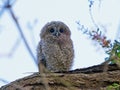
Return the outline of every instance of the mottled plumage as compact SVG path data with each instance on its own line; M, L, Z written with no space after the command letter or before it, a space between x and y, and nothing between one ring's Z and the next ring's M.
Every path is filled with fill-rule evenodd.
M40 68L41 62L46 68L47 69L51 71L57 72L58 71L66 71L70 70L71 66L72 66L74 54L73 45L71 38L70 39L71 33L67 25L66 26L63 22L57 21L53 21L48 23L42 28L40 35L41 40L40 41L37 48L37 52L38 64L39 70L40 72Z

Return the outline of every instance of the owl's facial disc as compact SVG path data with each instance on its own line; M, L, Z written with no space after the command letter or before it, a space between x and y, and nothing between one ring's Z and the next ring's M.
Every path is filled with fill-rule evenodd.
M59 30L52 28L48 31L54 36L59 37L63 31L62 29Z

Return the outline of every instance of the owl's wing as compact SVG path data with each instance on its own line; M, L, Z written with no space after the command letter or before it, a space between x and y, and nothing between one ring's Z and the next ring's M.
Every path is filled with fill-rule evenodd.
M44 54L43 56L42 47L42 42L43 41L39 42L37 49L37 57L38 65L39 69L38 67L39 70L39 72L42 66L45 67L46 67L46 62Z

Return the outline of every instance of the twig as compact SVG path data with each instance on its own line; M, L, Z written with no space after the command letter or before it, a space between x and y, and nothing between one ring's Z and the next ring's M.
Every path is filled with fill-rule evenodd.
M15 15L11 7L12 6L8 4L10 3L8 3L7 7L6 7L10 13L10 14L14 21L16 25L21 36L26 48L27 48L28 51L30 55L33 59L36 65L37 65L37 61L36 58L33 53L29 45L28 44L28 43L23 32L22 28L21 28L19 23L16 17L15 16ZM8 0L8 1L9 1L10 0Z

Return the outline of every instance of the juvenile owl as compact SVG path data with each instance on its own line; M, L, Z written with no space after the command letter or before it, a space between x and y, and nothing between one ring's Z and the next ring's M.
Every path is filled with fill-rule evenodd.
M66 26L63 22L58 21L54 21L47 23L42 29L40 35L41 40L38 45L37 50L37 55L39 71L40 73L40 66L41 64L45 66L47 70L55 72L62 71L66 71L70 70L71 67L73 62L74 54L73 44L70 35L71 37L71 33L70 30L67 25Z

